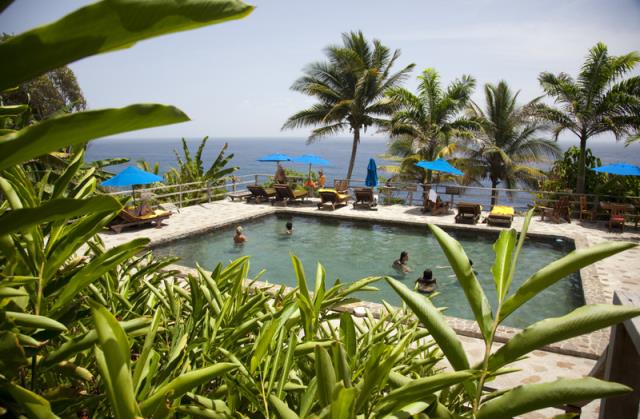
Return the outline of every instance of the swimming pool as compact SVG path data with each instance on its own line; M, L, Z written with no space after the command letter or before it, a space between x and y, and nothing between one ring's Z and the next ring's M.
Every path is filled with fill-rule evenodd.
M327 284L332 284L338 277L344 283L374 275L388 275L397 278L411 288L423 269L430 268L438 280L438 294L433 300L438 307L447 307L446 315L472 320L472 312L440 246L425 226L411 226L342 220L325 217L312 217L277 214L242 223L248 240L242 247L233 244L234 225L211 232L186 238L153 248L158 255L174 255L183 258L177 263L194 268L197 262L210 271L219 262L225 263L244 255L251 256L251 274L255 275L263 268L267 270L261 280L272 283L296 286L290 255L294 254L302 260L309 281L313 282L317 261L325 266ZM579 274L574 274L558 282L514 313L505 321L506 325L521 328L544 318L563 315L584 304L584 299ZM492 246L498 235L491 231L482 232L457 230L447 231L460 241L474 265L478 277L491 303L495 305L494 284L491 269L494 259ZM573 250L573 244L561 239L555 240L528 238L522 250L512 287L512 291L534 272ZM394 305L401 305L401 300L384 280L373 285L380 289L376 292L362 292L356 296L364 300L378 302L384 300ZM414 271L402 276L391 265L403 249L409 252L409 265ZM286 221L293 221L294 231L292 235L284 234Z

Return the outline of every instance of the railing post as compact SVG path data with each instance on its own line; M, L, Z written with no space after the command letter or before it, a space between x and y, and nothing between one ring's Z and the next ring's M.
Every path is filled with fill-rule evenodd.
M211 194L211 182L209 181L206 182L207 188L207 195L208 201L210 204L212 199Z
M179 200L178 204L179 208L182 208L182 185L180 184L178 184L178 188L179 196L178 194Z
M258 185L258 175L256 175L258 174L254 175L255 185Z
M232 179L232 192L236 192L237 190L237 186L236 184L237 180L235 176L232 176L231 181Z

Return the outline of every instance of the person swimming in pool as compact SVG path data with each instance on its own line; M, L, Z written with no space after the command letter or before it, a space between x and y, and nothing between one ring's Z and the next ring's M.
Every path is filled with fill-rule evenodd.
M285 228L286 226L285 233L287 235L292 235L294 229L291 221L290 221L286 223Z
M243 232L243 228L241 226L237 226L235 232L234 239L233 237L234 242L236 245L240 245L244 244L247 240L247 239Z
M429 268L423 271L423 275L416 280L416 290L421 293L430 294L436 290L437 280L433 277L433 273Z
M412 271L411 270L408 265L409 256L407 251L402 251L400 255L400 258L394 261L392 265L395 269L403 273L407 273Z

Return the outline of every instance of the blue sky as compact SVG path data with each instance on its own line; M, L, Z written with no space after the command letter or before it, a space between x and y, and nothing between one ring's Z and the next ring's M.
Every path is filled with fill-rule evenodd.
M88 58L72 65L91 108L116 107L138 102L156 102L176 105L191 117L192 122L139 132L136 137L200 137L206 135L217 137L299 137L308 135L309 129L281 132L280 127L290 114L312 103L311 99L288 89L306 64L323 58L323 47L339 42L341 32L361 29L367 37L380 39L387 46L403 50L398 67L414 62L417 66L407 86L415 87L415 78L423 68L435 67L445 83L463 74L472 74L480 85L505 79L516 89L520 89L523 102L541 94L536 77L542 71L576 73L589 47L600 41L605 42L613 55L640 49L640 0L582 1L493 1L485 0L439 1L409 0L392 2L375 0L325 1L255 0L256 10L245 19L144 41L130 49ZM0 31L16 33L56 19L88 2L80 0L18 0L0 16ZM479 88L473 100L483 101Z

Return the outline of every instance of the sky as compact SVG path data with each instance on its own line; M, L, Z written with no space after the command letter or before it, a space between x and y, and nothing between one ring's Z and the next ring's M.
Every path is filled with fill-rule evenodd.
M519 93L522 103L542 94L536 77L543 71L577 73L589 48L599 41L606 43L614 55L640 50L640 0L535 0L469 0L447 1L404 0L392 2L377 0L330 0L316 1L284 0L253 0L256 10L244 19L143 41L132 48L87 58L71 64L90 108L119 107L134 103L151 102L176 105L190 116L191 122L141 131L135 135L141 138L197 137L305 137L311 129L280 131L287 117L313 103L312 99L289 89L308 63L324 59L323 47L340 42L340 33L361 29L368 39L376 38L392 49L400 49L402 54L397 63L398 69L412 62L417 65L405 87L415 88L417 75L425 68L437 68L445 84L465 73L477 78L478 87L472 99L483 104L482 85L504 79ZM0 17L0 32L17 33L57 19L89 2L81 0L17 0Z

